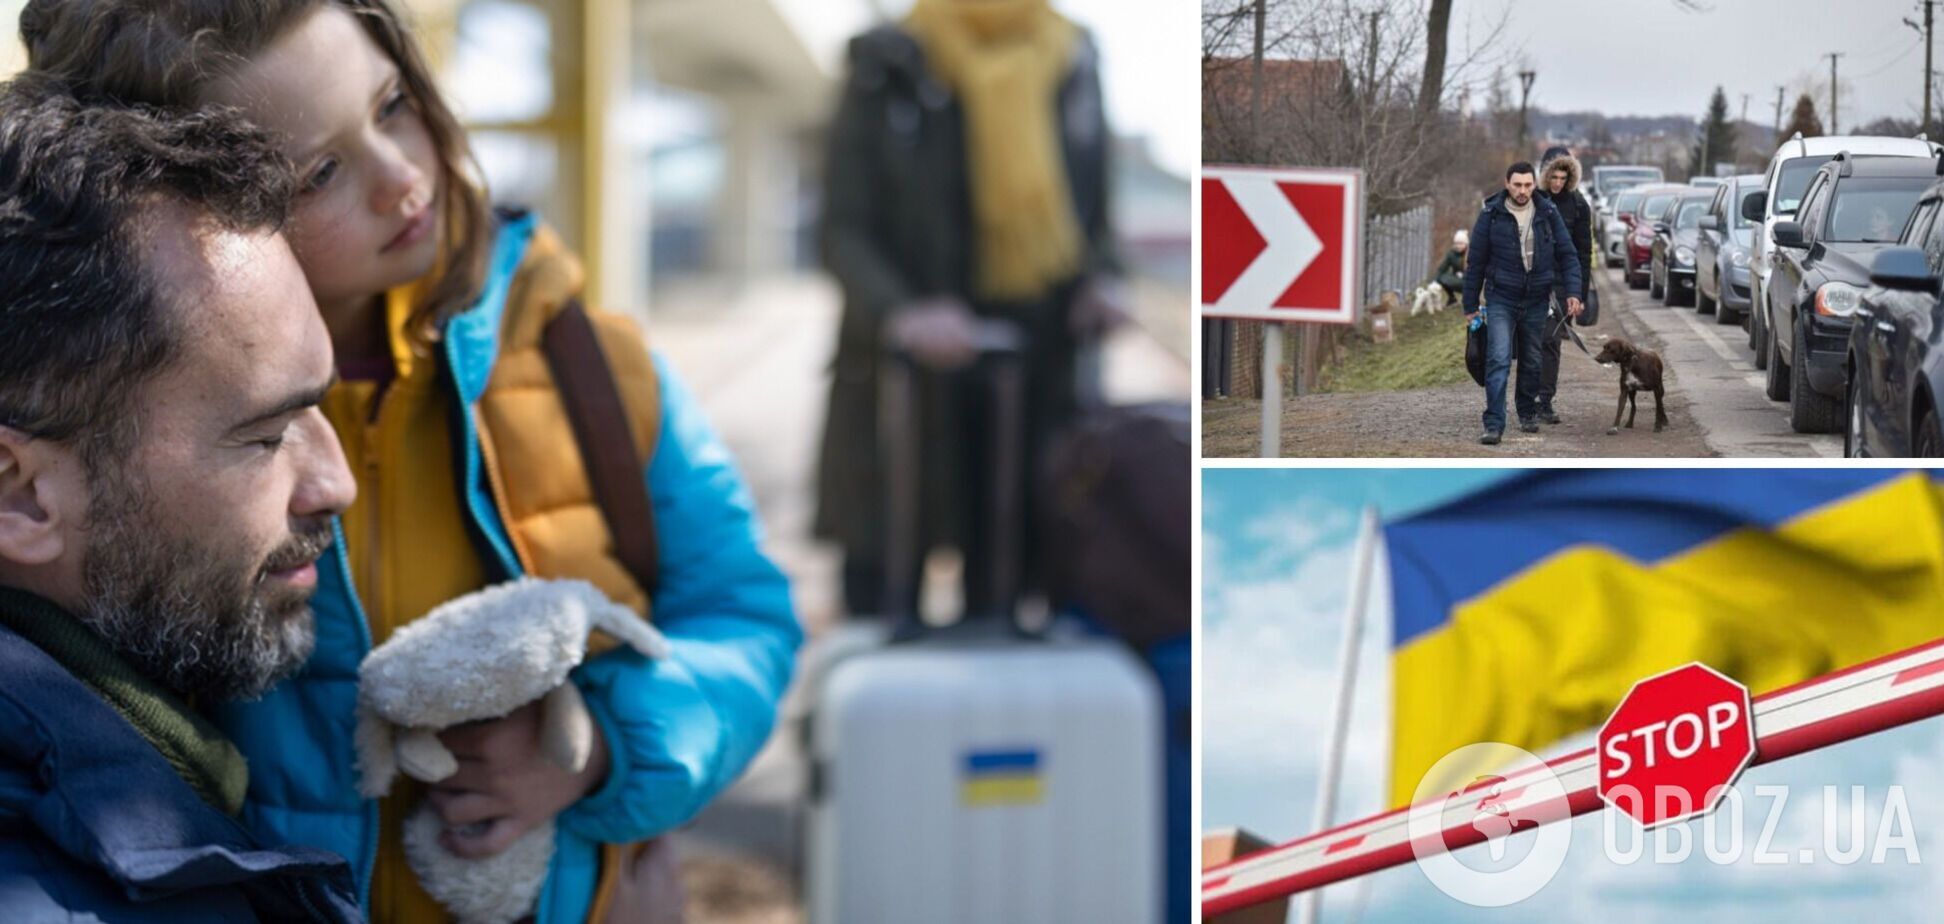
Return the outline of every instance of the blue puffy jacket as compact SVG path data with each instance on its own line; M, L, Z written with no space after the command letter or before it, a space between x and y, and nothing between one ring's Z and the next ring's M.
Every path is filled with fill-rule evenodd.
M1582 271L1567 228L1557 208L1550 201L1535 195L1532 200L1535 213L1532 219L1533 255L1531 271L1525 269L1516 217L1505 207L1506 193L1500 192L1485 201L1471 232L1464 282L1463 309L1467 315L1477 311L1481 300L1521 305L1543 302L1550 293L1563 305L1569 294L1575 297L1582 291Z
M661 579L653 599L654 621L673 645L672 657L651 662L623 647L590 659L572 674L610 747L612 764L606 785L560 815L555 856L539 902L537 924L578 924L587 917L599 873L599 844L644 840L688 821L742 772L768 738L802 638L785 576L760 550L761 533L750 492L690 393L658 354L662 430L644 474L653 506ZM379 832L378 803L359 796L353 739L358 666L371 647L371 634L354 588L341 533L332 553L319 563L315 653L302 671L257 702L224 705L213 716L250 760L252 775L244 815L256 829L281 839L336 850L352 860L362 903L367 907ZM500 322L510 280L533 236L535 218L514 216L500 227L481 303L449 321L442 344L462 401L471 406L483 392L496 360ZM481 476L465 486L461 504L509 576L522 573L489 486ZM481 448L469 414L460 413L465 471L479 473Z
M240 924L287 921L354 922L360 920L349 864L340 856L305 847L267 848L235 821L203 801L140 734L94 692L41 649L0 626L0 920L10 924L77 924L81 922L140 922L144 924Z

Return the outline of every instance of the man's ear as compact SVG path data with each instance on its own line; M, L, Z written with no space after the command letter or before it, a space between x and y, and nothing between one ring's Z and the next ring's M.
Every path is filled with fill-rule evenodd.
M86 480L71 452L46 440L37 440L17 430L0 425L0 559L19 565L38 566L53 562L64 554L70 521L86 510Z

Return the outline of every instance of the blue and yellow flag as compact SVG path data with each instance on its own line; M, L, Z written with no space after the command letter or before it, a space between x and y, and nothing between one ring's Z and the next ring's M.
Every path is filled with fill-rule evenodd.
M1393 589L1393 732L1391 805L1406 804L1426 771L1448 753L1466 744L1495 740L1534 750L1601 724L1636 680L1697 659L1743 681L1755 695L1944 635L1944 488L1933 474L1885 470L1537 470L1384 527ZM1432 784L1453 789L1489 767L1468 767Z

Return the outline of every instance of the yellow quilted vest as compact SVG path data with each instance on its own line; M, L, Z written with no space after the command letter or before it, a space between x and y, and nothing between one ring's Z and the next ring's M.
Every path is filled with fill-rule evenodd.
M400 372L380 415L372 415L370 383L342 382L325 401L325 411L344 441L365 494L345 519L355 570L376 645L439 602L479 588L488 578L462 522L450 439L451 387L430 372L435 347L408 333L403 322L412 294L401 290L389 299L393 350ZM580 451L541 345L543 330L570 298L582 292L584 270L551 229L540 226L510 286L501 322L499 352L483 395L471 409L489 485L522 571L531 575L588 579L611 598L649 615L648 596L614 554L614 543L583 467ZM639 459L650 459L660 430L660 384L639 329L627 318L587 308L621 397ZM449 917L418 886L399 848L399 825L406 808L423 796L421 787L409 786L384 801L382 831L372 895L375 924L435 924ZM614 887L614 874L632 854L631 845L605 845L592 921L602 921ZM614 647L613 641L599 632L589 640L590 654Z
M613 539L589 483L574 434L542 348L542 331L568 300L583 290L584 270L549 227L539 227L509 289L498 357L486 390L474 409L488 479L518 558L527 574L587 579L614 600L649 615L649 597L615 555ZM589 308L588 312L628 412L628 421L639 459L651 459L661 424L659 384L641 333L630 318ZM593 647L604 649L612 644L602 636Z

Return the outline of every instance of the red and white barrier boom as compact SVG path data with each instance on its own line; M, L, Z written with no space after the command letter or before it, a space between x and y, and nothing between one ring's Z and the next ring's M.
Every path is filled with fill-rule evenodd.
M1412 816L1434 818L1431 836L1419 838L1419 851L1450 851L1488 840L1474 820L1483 813L1547 823L1601 808L1599 747L1568 754L1545 764L1557 777L1560 787L1524 785L1543 778L1537 767L1493 779L1494 785L1419 803L1323 831L1205 871L1200 882L1204 918L1411 862L1415 856L1409 828ZM1944 638L1760 696L1752 702L1756 750L1750 765L1768 763L1944 713ZM1532 827L1512 825L1494 828L1494 837Z

